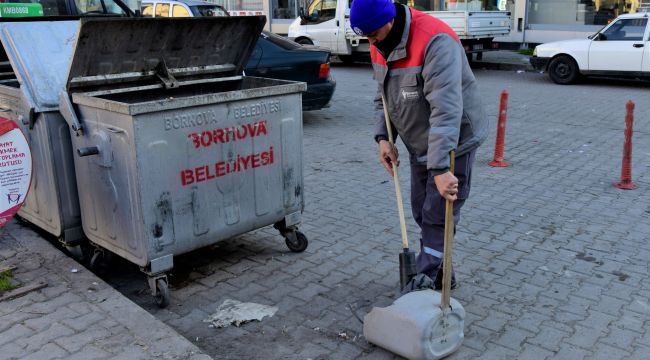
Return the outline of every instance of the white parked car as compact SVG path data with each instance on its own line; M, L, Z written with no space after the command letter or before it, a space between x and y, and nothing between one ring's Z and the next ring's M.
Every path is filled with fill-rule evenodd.
M540 45L536 47L530 60L531 64L538 70L547 71L552 81L558 84L570 84L576 82L581 76L598 75L633 77L650 77L650 51L648 21L648 13L623 14L617 18L598 32L585 39L581 39L553 42Z

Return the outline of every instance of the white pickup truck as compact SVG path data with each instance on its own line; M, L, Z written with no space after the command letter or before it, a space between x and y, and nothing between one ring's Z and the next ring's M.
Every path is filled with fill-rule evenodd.
M291 24L288 31L288 38L302 44L311 44L326 48L345 62L368 57L370 48L368 40L364 37L356 35L350 26L349 15L351 0L311 0L306 0L304 14ZM481 1L455 2L453 7L443 11L426 11L432 9L436 0L427 0L424 7L421 1L409 1L409 6L438 18L448 24L457 34L469 56L473 53L477 53L477 60L481 59L482 52L496 49L496 44L492 42L494 37L508 35L511 27L510 13L506 11L480 11ZM480 9L475 11L467 9Z

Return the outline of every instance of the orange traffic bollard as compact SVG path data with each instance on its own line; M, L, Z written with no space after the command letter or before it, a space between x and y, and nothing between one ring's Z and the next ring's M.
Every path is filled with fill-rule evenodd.
M621 171L621 177L619 182L614 184L614 186L620 189L629 190L636 189L637 185L632 182L632 171L631 167L632 151L632 143L633 127L634 115L633 115L635 104L631 100L627 102L626 106L627 114L626 112L625 125L626 123L624 134L625 138Z
M498 119L498 124L496 141L495 145L494 158L488 165L494 167L506 167L510 165L504 160L504 149L505 135L506 119L507 111L508 93L505 89L501 92L500 103L500 107Z

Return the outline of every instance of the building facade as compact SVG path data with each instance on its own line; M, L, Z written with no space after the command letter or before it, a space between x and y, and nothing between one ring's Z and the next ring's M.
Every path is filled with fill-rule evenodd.
M621 14L644 11L650 7L650 1L646 0L508 0L507 8L510 12L513 23L512 30L509 36L495 39L499 41L526 44L534 44L576 38L583 38L593 34Z
M650 10L650 0L468 0L440 0L440 8L448 10L465 10L476 11L480 10L511 11L512 30L509 36L497 38L496 41L518 44L535 44L553 41L585 37L592 34L621 14ZM223 6L231 12L236 10L260 12L268 17L265 29L278 34L287 34L290 23L297 18L301 7L309 8L315 3L324 8L336 9L336 0L208 0ZM413 0L414 7L418 8L421 2L431 3L436 0ZM408 0L396 0L405 4ZM429 6L422 10L432 10Z

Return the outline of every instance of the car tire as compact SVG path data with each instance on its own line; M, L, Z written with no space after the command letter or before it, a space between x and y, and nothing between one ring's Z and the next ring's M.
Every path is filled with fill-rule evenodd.
M558 84L564 85L573 84L579 79L580 75L579 68L577 64L574 59L568 56L558 56L551 61L548 68L548 72L550 77L552 81Z
M313 43L310 39L306 38L301 38L295 41L298 42L296 43L303 45L313 45Z

